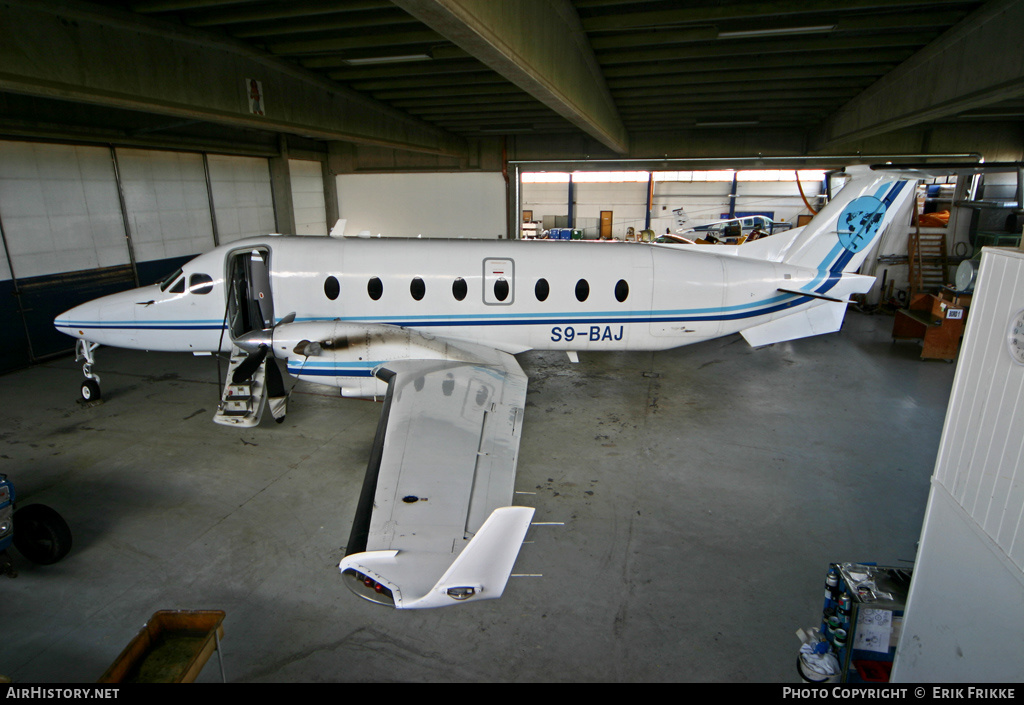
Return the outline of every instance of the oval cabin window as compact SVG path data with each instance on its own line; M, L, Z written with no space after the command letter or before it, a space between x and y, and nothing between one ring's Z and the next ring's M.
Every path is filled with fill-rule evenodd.
M414 300L422 300L425 294L425 284L422 278L418 277L415 277L410 284L410 293Z
M616 300L619 302L623 302L627 299L629 292L628 283L624 280L619 280L616 285L614 291Z
M452 285L452 292L455 299L461 301L465 299L468 289L466 281L462 278L457 278Z
M550 291L549 285L546 279L542 278L537 281L535 288L535 296L538 301L546 301Z
M324 286L324 291L327 298L332 301L337 299L340 293L340 284L337 278L333 276L329 276L325 281Z
M369 280L367 288L368 294L372 300L378 300L381 298L383 291L383 285L381 279L377 277L374 277Z
M504 301L508 298L510 291L509 283L506 279L501 278L494 282L494 296L499 301Z
M589 297L589 283L584 279L580 279L577 283L575 289L575 295L578 301L583 302Z

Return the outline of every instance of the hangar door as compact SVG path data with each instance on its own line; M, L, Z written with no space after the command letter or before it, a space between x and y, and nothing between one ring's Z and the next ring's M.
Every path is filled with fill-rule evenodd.
M188 260L217 244L275 231L275 226L268 160L261 158L100 146L69 145L0 140L0 316L6 343L0 347L0 373L20 368L49 356L73 350L73 341L53 329L52 320L70 307L97 297L158 281Z

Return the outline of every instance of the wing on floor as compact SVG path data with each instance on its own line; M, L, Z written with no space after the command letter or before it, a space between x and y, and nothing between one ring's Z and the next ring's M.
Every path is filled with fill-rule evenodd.
M390 384L346 555L339 567L349 586L362 597L401 608L427 608L500 597L534 513L532 508L510 506L526 395L526 377L512 355L492 350L473 350L480 363L445 360L402 360L384 364L376 374Z

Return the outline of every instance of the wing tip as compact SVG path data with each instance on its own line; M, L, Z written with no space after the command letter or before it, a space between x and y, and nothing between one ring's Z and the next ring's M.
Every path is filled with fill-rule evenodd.
M451 560L449 555L428 556L405 553L396 550L363 552L348 555L338 564L346 585L357 596L369 601L402 609L432 608L501 597L534 514L534 508L508 506L495 509L474 537L446 568L438 581L421 595L403 593L402 586L413 573L422 574L424 560L434 563Z

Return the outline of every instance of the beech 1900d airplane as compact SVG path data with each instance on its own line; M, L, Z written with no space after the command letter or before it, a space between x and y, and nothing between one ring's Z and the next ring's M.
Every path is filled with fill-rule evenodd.
M646 351L668 349L739 332L754 347L839 330L850 294L867 292L874 278L854 273L914 189L897 176L857 166L843 190L806 226L742 246L698 247L545 241L362 239L267 236L232 243L196 257L161 283L107 296L66 311L55 320L56 329L75 338L85 365L84 397L99 395L93 352L100 345L149 350L232 354L227 383L215 421L226 425L255 426L268 402L274 418L282 419L287 398L277 360L297 379L338 388L342 395L385 398L376 438L341 570L352 590L364 598L401 608L427 608L500 597L534 513L532 507L510 506L528 381L513 355L529 350L562 350L574 361L579 351Z

